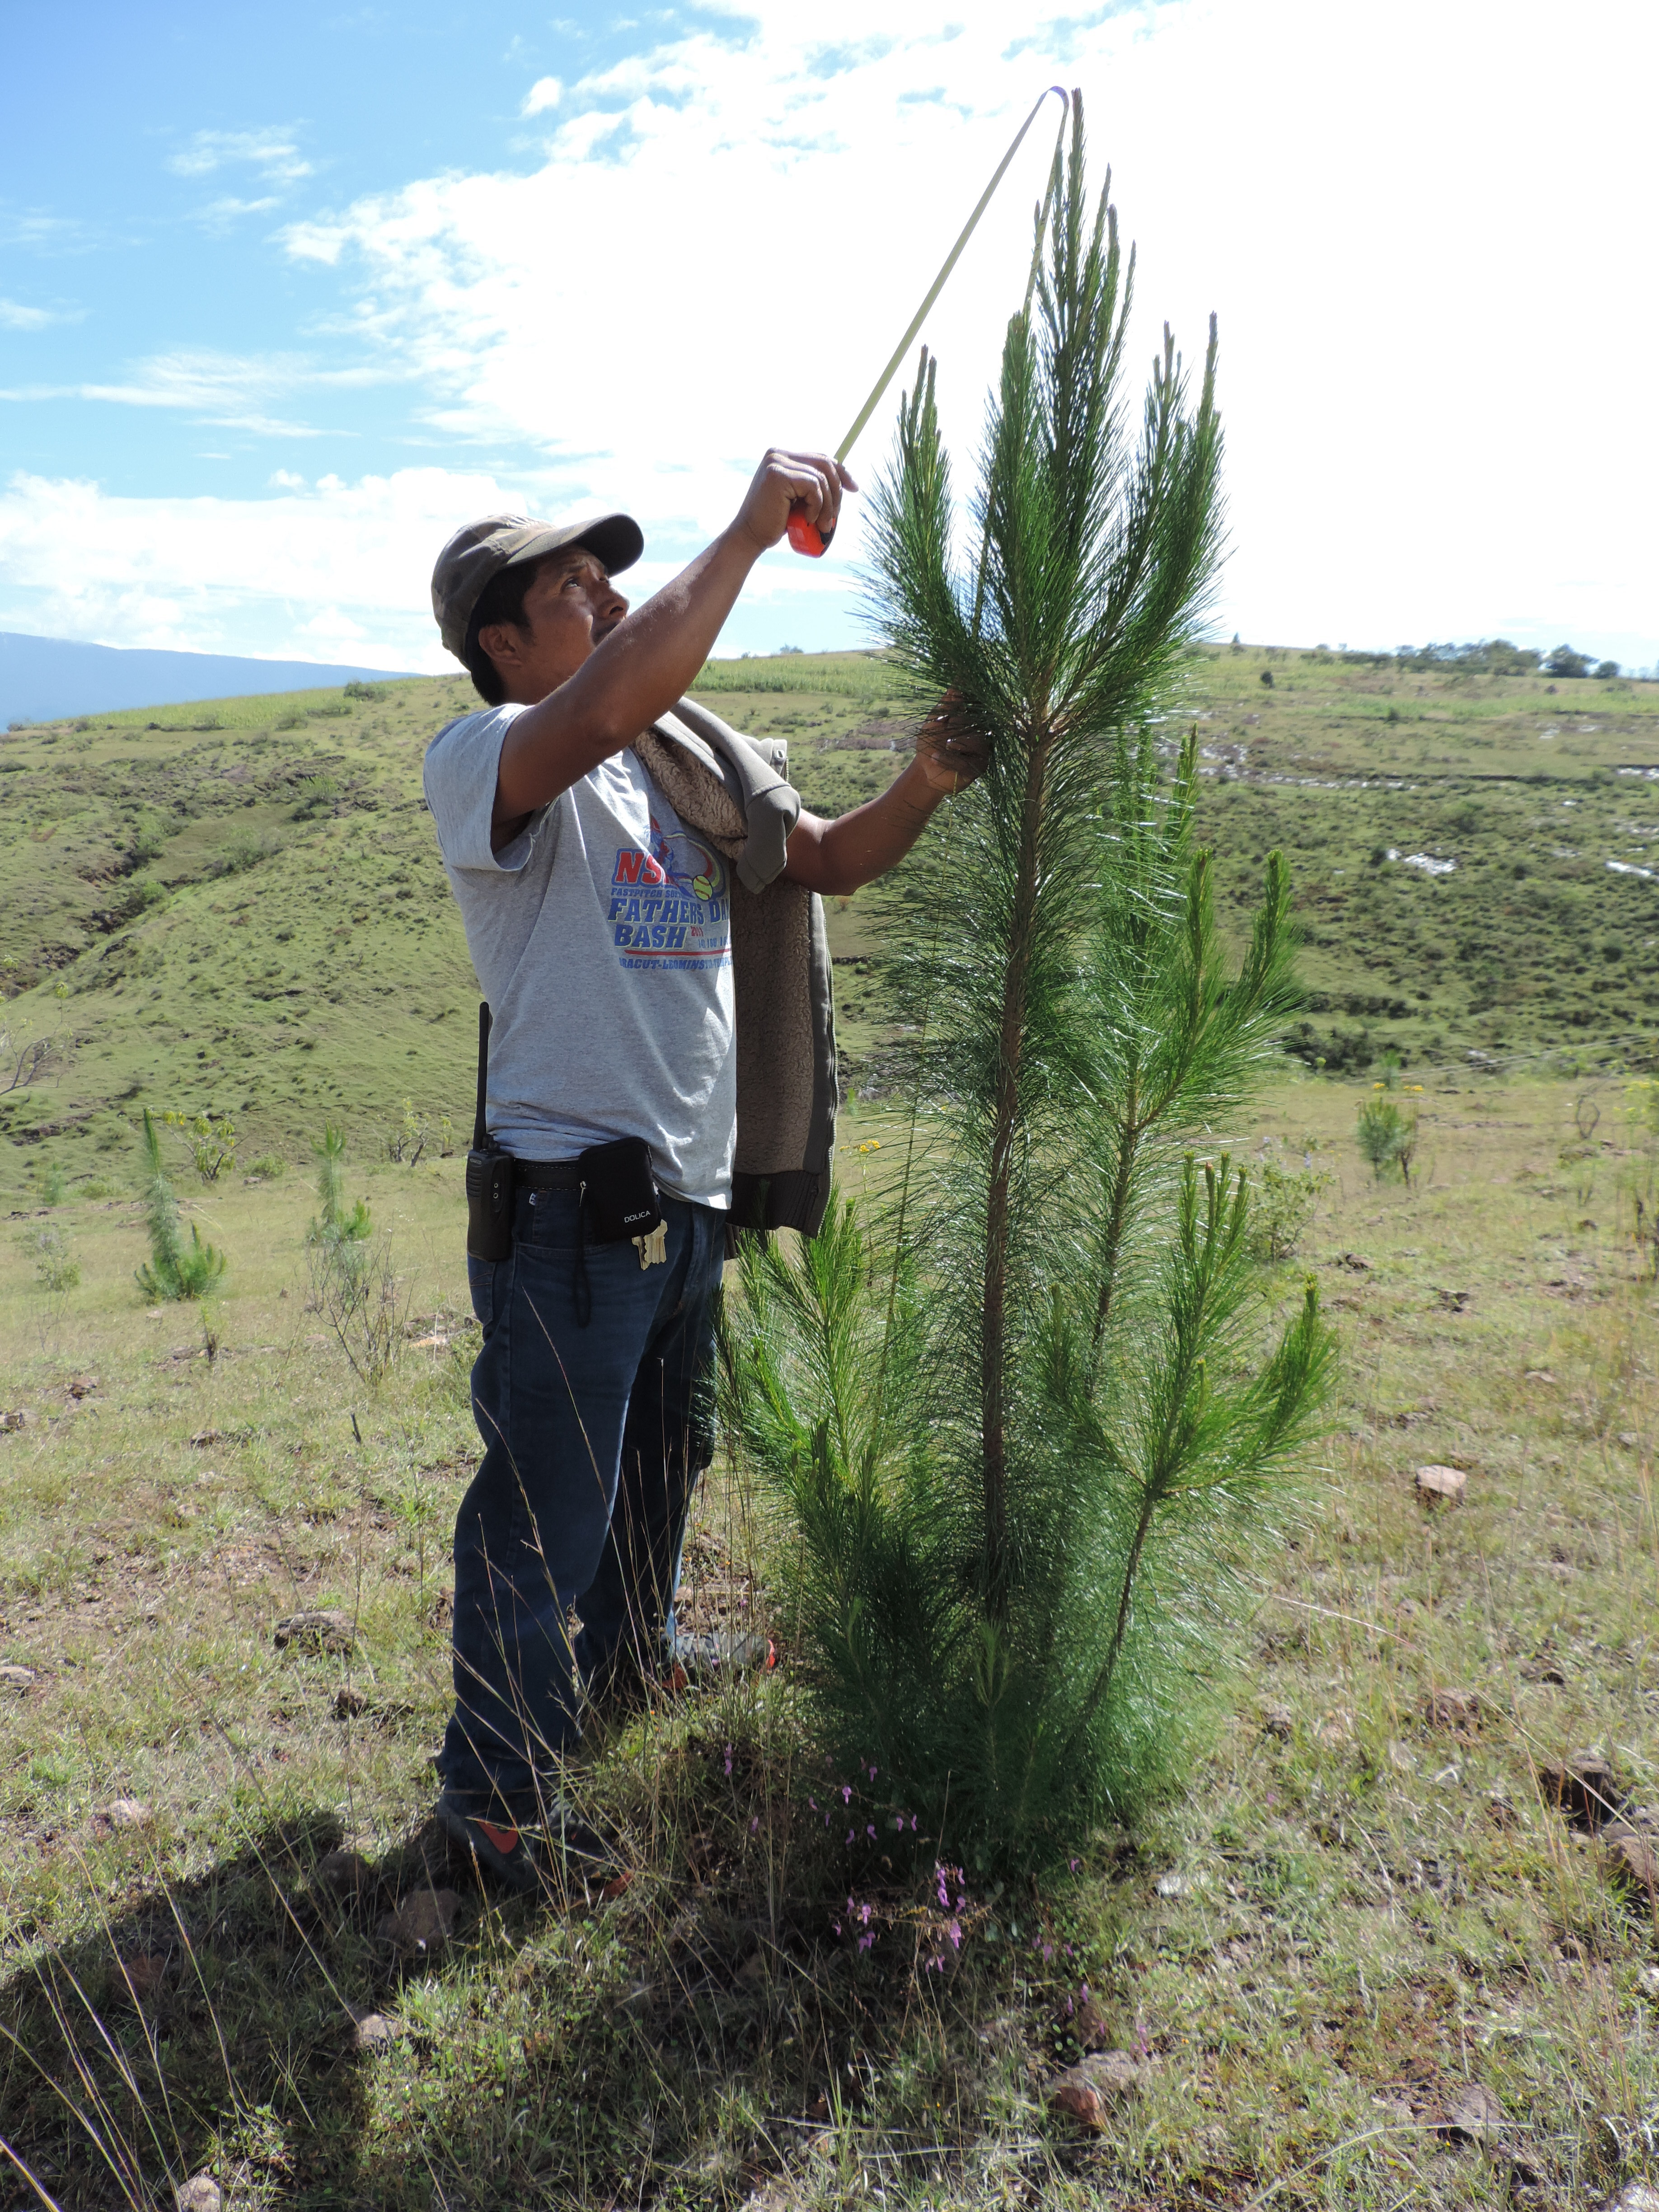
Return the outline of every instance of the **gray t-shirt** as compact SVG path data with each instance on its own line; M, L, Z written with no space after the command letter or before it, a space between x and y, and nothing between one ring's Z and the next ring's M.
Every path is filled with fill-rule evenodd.
M647 1140L661 1186L674 1195L723 1209L729 1205L736 1120L736 1070L728 863L679 821L629 748L609 757L537 815L510 843L492 853L489 834L501 744L519 704L466 714L441 730L425 753L423 786L480 985L492 1011L486 1122L506 1150L532 1161L568 1159L589 1146L626 1135ZM714 757L688 732L683 738L713 769Z

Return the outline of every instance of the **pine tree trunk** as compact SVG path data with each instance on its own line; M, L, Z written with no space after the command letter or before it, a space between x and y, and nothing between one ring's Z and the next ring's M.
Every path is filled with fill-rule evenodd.
M1009 1578L1006 1495L1006 1312L1011 1229L1011 1180L1019 1122L1018 1092L1025 1024L1027 982L1037 896L1037 851L1051 736L1046 730L1031 744L1022 813L1015 895L1005 978L988 1200L981 1339L982 1472L989 1604L994 1619L1006 1612Z

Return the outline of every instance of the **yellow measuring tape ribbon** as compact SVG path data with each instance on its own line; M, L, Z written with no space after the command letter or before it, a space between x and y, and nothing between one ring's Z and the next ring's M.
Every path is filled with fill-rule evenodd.
M1057 94L1063 106L1055 148L1058 154L1071 101L1066 90L1056 84L1045 88L1013 139L878 379L836 452L836 461L843 464L882 398L926 318L937 300L1049 94ZM805 518L804 506L791 519L788 538L796 550L819 556L828 542ZM1045 197L1042 222L1045 226L1052 193ZM1040 226L1037 249L1040 253L1042 239Z

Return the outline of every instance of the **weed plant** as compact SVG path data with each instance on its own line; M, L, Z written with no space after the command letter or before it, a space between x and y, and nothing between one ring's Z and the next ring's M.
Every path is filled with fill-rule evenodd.
M168 1109L162 1117L165 1126L179 1131L189 1146L198 1178L206 1184L216 1182L223 1170L234 1168L237 1138L234 1123L228 1115L199 1113L192 1115Z
M933 1847L985 1869L1051 1863L1106 1816L1130 1817L1182 1771L1203 1685L1239 1611L1244 1538L1273 1522L1324 1395L1330 1345L1312 1287L1273 1351L1259 1356L1244 1174L1196 1138L1237 1107L1291 1001L1288 874L1271 855L1248 952L1229 973L1215 932L1209 857L1194 842L1197 748L1189 738L1167 784L1152 720L1206 598L1220 542L1214 329L1195 405L1168 334L1133 452L1122 438L1120 380L1131 285L1105 194L1090 216L1080 106L1049 187L1055 226L1026 307L1010 322L975 505L982 548L968 574L951 568L952 498L927 360L902 409L896 466L874 498L874 606L917 693L949 694L990 741L990 763L908 889L899 991L914 1031L916 1093L936 1109L939 1142L913 1158L890 1213L867 1226L848 1201L798 1258L753 1246L743 1261L744 1316L727 1347L731 1417L787 1516L781 1557L831 1754L891 1778L894 1819L925 1818Z
M1250 1245L1254 1257L1271 1264L1285 1261L1296 1255L1320 1196L1332 1181L1330 1175L1305 1163L1301 1170L1285 1166L1266 1156L1260 1162L1250 1209Z
M410 1300L397 1275L390 1237L383 1236L365 1240L322 1240L312 1244L308 1252L311 1307L322 1315L357 1378L377 1392L397 1364L405 1334Z
M52 1224L36 1228L25 1240L25 1248L32 1261L39 1285L50 1297L61 1296L79 1286L82 1271L74 1258L67 1233L59 1224Z
M136 1279L143 1296L153 1302L203 1298L223 1276L227 1266L226 1256L202 1240L198 1225L191 1224L189 1243L184 1241L177 1203L161 1157L160 1135L149 1108L144 1108L143 1118L145 1164L144 1208L152 1258L136 1270Z

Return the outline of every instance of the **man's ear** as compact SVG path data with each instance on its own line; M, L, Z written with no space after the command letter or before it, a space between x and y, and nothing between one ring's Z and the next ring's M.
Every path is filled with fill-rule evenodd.
M515 624L503 622L488 624L478 632L478 647L500 667L504 665L517 666L522 659L523 635Z

